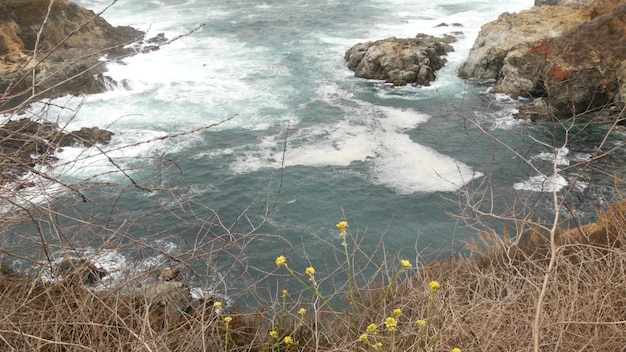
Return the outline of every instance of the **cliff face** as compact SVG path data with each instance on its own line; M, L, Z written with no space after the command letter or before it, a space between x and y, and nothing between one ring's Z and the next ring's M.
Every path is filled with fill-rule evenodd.
M101 91L104 85L103 68L99 58L106 54L111 59L130 54L122 45L141 39L144 33L129 27L114 27L94 13L66 0L55 1L46 20L49 4L49 0L0 0L0 111L17 105L29 99L70 94L89 93ZM33 70L35 74L35 97L33 97ZM70 82L60 83L75 76ZM36 37L41 33L38 43Z
M464 78L482 81L495 80L494 91L516 96L532 97L537 99L531 107L520 109L523 117L544 118L550 115L570 116L599 108L609 104L623 104L626 100L626 3L620 0L596 0L592 1L561 1L554 5L536 6L529 10L516 14L503 14L495 21L484 25L467 60L459 69L459 75ZM538 5L546 2L537 0Z

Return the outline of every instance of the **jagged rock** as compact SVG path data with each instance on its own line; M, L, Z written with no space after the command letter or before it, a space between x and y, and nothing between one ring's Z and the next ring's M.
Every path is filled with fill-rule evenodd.
M173 308L172 312L187 312L191 309L193 309L196 304L190 292L190 288L186 283L177 281L160 281L158 282L144 284L141 289L141 294L147 301L149 303L161 308Z
M80 130L71 132L69 134L73 139L79 143L81 143L85 146L90 147L96 144L108 144L114 134L107 130L96 127L89 128L87 127L82 127Z
M518 113L514 115L516 118L534 121L545 120L546 117L555 116L556 112L554 108L548 104L545 98L537 98L532 102L528 104L520 106Z
M443 67L447 61L443 56L454 49L448 44L456 39L451 36L440 38L421 34L414 38L401 39L393 37L373 42L358 43L346 52L344 57L350 70L354 71L356 77L379 80L384 80L395 85L405 85L409 83L417 85L428 85L436 78L434 72Z
M97 267L89 261L84 259L79 259L67 258L56 265L55 270L57 275L61 276L67 280L78 282L89 285L95 283L108 274L106 270Z
M622 85L624 75L621 64L626 58L626 4L618 0L596 0L588 6L571 6L570 2L564 1L552 6L540 6L515 14L506 14L494 21L484 25L466 61L459 69L459 77L481 81L496 80L493 91L508 94L514 97L520 96L537 98L542 97L552 107L555 116L569 116L593 110L609 103L623 102L625 90Z

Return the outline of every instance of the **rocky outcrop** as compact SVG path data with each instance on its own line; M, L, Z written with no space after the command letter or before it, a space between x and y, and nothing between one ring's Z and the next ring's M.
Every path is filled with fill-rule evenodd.
M444 56L453 49L449 43L456 41L453 36L447 36L441 38L420 34L415 38L408 38L402 39L393 37L373 42L358 43L346 52L344 57L350 70L354 71L356 77L378 80L384 80L395 85L404 85L408 84L421 85L429 85L435 78L435 72L444 66L447 61Z
M31 185L22 183L21 177L30 171L35 170L37 166L51 163L55 161L54 152L60 147L75 145L91 147L96 143L105 144L109 142L113 133L109 131L97 128L82 128L78 131L70 132L64 132L56 124L48 122L37 122L30 119L9 120L0 127L0 184L12 182L18 182L16 188L26 187Z
M0 111L16 106L25 101L68 94L91 93L102 91L106 84L102 57L106 55L110 61L130 54L132 49L125 49L124 45L141 39L144 33L129 27L114 27L94 13L66 0L58 0L54 2L49 15L46 19L49 1L43 0L14 1L9 0L0 0Z
M624 83L626 76L624 71L626 56L626 3L616 0L596 0L591 3L574 1L560 1L536 2L553 6L540 6L515 14L503 14L497 20L484 25L466 61L459 69L459 77L480 81L495 80L493 91L511 95L543 99L527 109L521 109L524 116L534 118L556 116L570 116L615 103L626 102Z

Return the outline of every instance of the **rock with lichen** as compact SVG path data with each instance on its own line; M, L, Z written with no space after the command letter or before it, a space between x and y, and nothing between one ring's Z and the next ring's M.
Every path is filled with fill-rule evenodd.
M346 52L344 57L350 70L354 71L356 77L378 80L382 80L395 85L404 85L408 84L421 85L428 85L436 78L435 72L443 67L447 61L445 55L453 49L450 43L455 41L454 37L448 36L441 38L421 34L414 38L397 38L393 37L381 40L356 44Z

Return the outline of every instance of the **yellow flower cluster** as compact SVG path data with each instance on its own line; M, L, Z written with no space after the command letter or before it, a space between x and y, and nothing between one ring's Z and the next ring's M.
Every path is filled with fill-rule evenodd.
M282 266L286 266L286 258L282 255L278 257L277 257L275 262L278 267Z
M429 284L430 289L434 292L438 291L440 287L440 286L439 282L435 281L431 281Z
M377 324L372 323L368 325L367 330L366 328L367 333L372 334L377 334L378 332L376 325Z
M360 335L358 340L361 342L369 343L367 342L369 342L368 335L369 334L365 333Z
M216 309L220 309L222 307L222 303L218 301L216 301L215 303L214 301L213 307Z
M397 318L401 316L402 314L402 310L397 308L393 310L393 315Z
M397 321L396 319L392 317L388 317L385 321L385 325L388 331L392 332L396 330L397 325Z
M427 324L426 320L425 320L419 319L421 320L417 320L418 327L419 325L420 327L425 325Z
M308 267L307 269L306 267L305 274L309 276L313 276L316 272L314 268L312 267Z
M457 348L454 348L450 351L453 352L461 352L461 349Z
M307 311L305 308L300 308L299 310L299 314L304 317L306 315Z
M342 234L346 232L346 230L349 226L347 222L345 221L341 221L335 226L340 230Z
M409 260L403 259L402 258L401 263L402 267L405 269L410 269L412 266L411 262Z
M286 345L289 345L294 343L293 338L291 336L287 336L283 339L283 343Z
M228 316L226 318L225 316L223 320L226 325L227 325L232 321L232 317Z
M275 338L279 337L278 336L278 332L274 330L273 330L269 332L270 337Z

